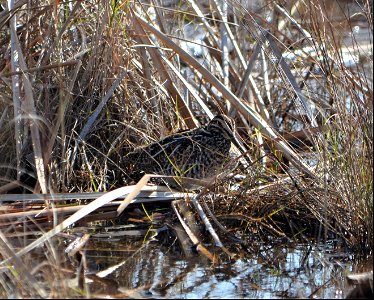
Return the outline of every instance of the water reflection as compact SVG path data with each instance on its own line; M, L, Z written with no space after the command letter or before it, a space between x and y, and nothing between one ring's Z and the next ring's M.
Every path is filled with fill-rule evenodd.
M89 245L86 251L86 257L90 271L108 280L112 280L119 291L137 291L137 297L178 298L276 298L285 297L338 298L344 298L347 285L345 281L345 274L355 271L351 257L333 248L333 242L329 248L320 249L315 245L302 244L285 246L281 244L271 248L260 247L260 251L266 251L266 260L255 254L246 254L236 261L222 259L218 265L213 266L207 259L197 255L190 259L184 259L175 239L170 231L164 228L160 232L154 231L154 236L145 241L144 236L134 237L125 236L122 240L114 241L97 236L90 241L91 245L96 250L90 250ZM90 287L95 288L95 280Z

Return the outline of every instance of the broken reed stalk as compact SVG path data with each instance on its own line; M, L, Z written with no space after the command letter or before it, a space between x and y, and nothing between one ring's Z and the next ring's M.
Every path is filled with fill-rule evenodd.
M201 241L198 238L193 232L190 228L190 226L194 226L193 222L190 222L188 225L185 221L186 218L182 218L181 214L179 212L178 207L178 203L180 203L180 199L172 202L172 207L179 221L187 235L188 235L197 251L208 258L212 263L216 263L216 258L206 247L202 245Z
M10 39L11 37L11 42L10 46L11 52L11 69L13 73L12 80L12 96L13 100L14 120L15 118L14 127L14 135L16 158L16 165L17 175L16 180L20 180L21 170L20 171L21 164L21 158L22 136L21 132L22 130L22 117L20 92L19 88L20 84L20 78L19 74L14 73L19 71L19 59L17 51L16 42L17 37L15 33L16 24L17 22L15 13L9 20L9 25L12 29ZM9 11L11 11L14 7L14 0L9 1Z
M98 198L92 202L82 207L72 215L49 231L45 233L41 237L30 244L21 250L16 253L17 256L21 256L27 253L32 250L39 245L44 243L57 234L69 226L78 221L92 212L111 202L115 199L120 198L126 195L126 198L122 202L117 209L117 216L119 216L123 211L133 200L139 193L142 189L150 190L152 189L156 191L157 187L152 187L144 186L151 177L150 175L146 175L134 186L126 186L106 193ZM6 264L8 260L5 260L0 263L0 265Z
M13 36L12 52L15 52L15 54L18 58L18 66L14 65L17 69L13 70L18 72L18 67L22 72L22 76L21 76L25 94L25 103L24 108L25 116L29 124L31 134L33 150L34 152L35 166L39 183L43 194L47 194L47 185L43 155L42 151L41 146L40 134L38 126L39 118L35 106L32 89L31 83L28 74L23 71L27 69L26 63L24 58L16 30L15 24L12 24L15 26L11 26L11 36ZM16 89L20 89L20 83L16 81L14 86ZM15 106L15 110L18 110L18 104L16 100ZM15 96L19 98L19 97L17 91ZM18 138L15 139L17 140L16 144L20 143L19 142ZM18 117L21 118L21 114L17 114ZM16 134L20 134L20 132L16 130ZM15 112L18 113L22 111L20 110ZM16 126L17 130L21 129Z

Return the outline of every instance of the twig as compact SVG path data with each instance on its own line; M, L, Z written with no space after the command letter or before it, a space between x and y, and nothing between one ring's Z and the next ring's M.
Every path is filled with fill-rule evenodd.
M120 84L124 78L127 74L127 70L123 70L119 75L100 102L99 104L86 123L79 135L79 142L84 141L91 128L97 119L98 116L113 94L116 89Z
M199 240L195 235L184 221L179 212L176 206L176 202L181 200L177 200L172 202L172 207L180 222L182 226L194 245L196 246L196 250L200 252L200 253L204 255L214 263L215 259L214 255L211 254L209 250L204 247Z
M159 75L165 83L165 85L172 96L173 101L179 112L190 129L197 127L198 122L193 115L192 112L187 105L184 98L178 89L172 78L169 73L160 59L160 54L159 52L161 48L157 44L154 48L154 44L145 32L143 27L140 21L135 12L132 13L135 15L134 20L134 27L135 31L142 42L148 48L146 48L151 57L153 62L158 70ZM151 24L150 27L154 28Z
M277 59L277 64L279 64L296 94L298 99L301 106L304 110L310 122L313 127L317 127L318 125L314 117L310 106L307 102L298 84L297 83L295 78L285 61L280 50L278 48L272 35L268 35L265 33L264 35L260 35L263 42L264 43L268 42L271 49L273 53Z
M33 150L34 152L35 166L39 183L43 193L47 193L47 187L44 164L39 130L37 124L37 115L33 95L31 83L28 75L22 71L27 69L26 63L20 46L16 30L15 24L11 28L11 34L14 42L12 52L14 51L15 55L18 55L18 60L19 66L22 72L22 76L25 94L25 101L24 110L27 116L30 120L29 128L30 127ZM17 90L20 87L16 85ZM21 117L18 114L17 117ZM19 82L15 84L19 84ZM16 140L18 139L16 136Z
M13 101L14 117L15 121L14 124L15 128L14 132L15 138L16 160L17 176L17 180L21 179L20 178L21 172L21 156L22 140L22 136L21 132L22 126L20 92L20 80L19 76L15 74L12 78L12 89ZM14 14L9 21L11 40L10 51L11 49L11 70L14 72L19 72L19 58L16 44L17 42L16 25L17 21L16 19L16 15ZM14 0L8 0L8 6L10 12L14 7Z
M224 245L223 245L214 229L211 224L205 213L197 199L199 197L197 196L198 197L193 197L191 200L194 205L206 228L208 230L212 237L215 242L216 246L220 247L224 253L225 252L229 257L233 257L233 256Z
M80 62L80 60L75 59L66 62L56 63L44 66L31 68L20 71L14 71L7 73L0 74L0 77L7 77L16 75L20 75L24 73L29 73L38 72L46 70L58 68L68 66L74 65Z

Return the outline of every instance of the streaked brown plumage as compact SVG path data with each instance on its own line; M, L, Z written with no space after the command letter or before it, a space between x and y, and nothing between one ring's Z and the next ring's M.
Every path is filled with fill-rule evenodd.
M159 141L136 149L125 157L125 161L133 165L133 170L137 172L143 171L143 172L163 175L182 176L203 179L210 178L218 173L229 156L231 142L235 142L235 122L230 118L223 115L216 115L206 126L168 136Z

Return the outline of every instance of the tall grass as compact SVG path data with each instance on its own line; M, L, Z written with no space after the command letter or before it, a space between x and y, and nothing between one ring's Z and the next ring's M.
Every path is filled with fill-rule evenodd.
M305 217L316 223L320 230L315 234L321 238L332 230L358 253L371 253L373 245L373 99L372 21L371 1L261 1L245 4L239 1L228 1L227 11L221 11L218 1L207 1L202 4L193 1L157 6L147 3L98 0L94 1L16 1L11 12L6 8L0 14L0 193L30 192L34 193L89 192L106 191L131 183L122 157L134 148L154 141L179 130L188 129L206 123L211 116L222 112L234 116L249 156L255 162L249 167L239 166L236 171L246 175L237 200L243 204L240 212L248 216L263 215L276 211L286 218L292 217L292 212L302 210ZM246 198L251 190L285 177L291 177L293 183L286 194L277 198L277 190L263 197ZM369 32L365 41L356 37L357 26ZM311 155L313 166L301 159L302 155ZM11 253L1 250L1 258L8 258ZM227 14L228 21L225 27L221 21ZM354 57L354 63L347 62L347 57ZM17 231L12 225L6 232ZM203 73L197 63L206 68ZM279 209L286 206L290 211Z

